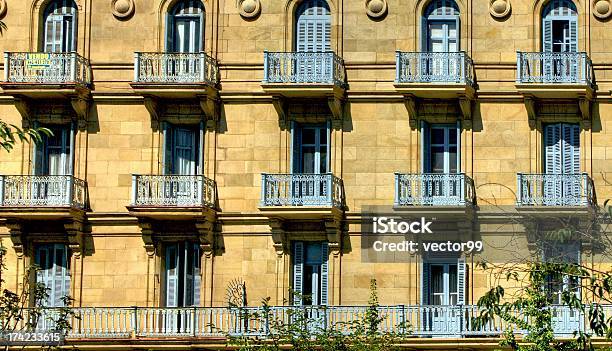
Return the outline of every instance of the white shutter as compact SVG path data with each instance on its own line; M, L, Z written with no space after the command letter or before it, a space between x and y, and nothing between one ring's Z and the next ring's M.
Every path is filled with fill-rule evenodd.
M427 173L431 172L431 161L430 163L431 158L430 137L430 129L429 125L426 121L422 120L421 123L421 169L422 173Z
M461 150L461 121L458 120L456 123L456 146L457 150L456 157L456 173L461 173Z
M576 17L573 17L569 22L570 37L569 50L571 52L577 52L578 50L578 44L577 21Z
M302 305L303 283L304 257L304 242L294 242L293 273L293 291L298 295L294 295L294 305Z
M182 263L184 275L183 280L183 307L193 306L194 290L194 271L195 265L193 248L188 241L183 245L178 246L183 249L180 253L183 256Z
M70 276L68 268L67 247L62 244L47 244L37 247L37 251L36 258L39 269L37 273L37 282L45 285L47 294L47 298L43 305L49 307L58 307L63 306L63 298L70 295Z
M178 299L179 289L178 285L179 271L179 259L178 244L171 244L166 247L165 265L166 285L166 307L178 307Z
M53 294L53 271L54 271L52 262L52 248L48 245L43 245L38 247L37 246L36 262L38 266L37 275L37 283L42 284L46 287L47 299L42 303L46 306L51 306L51 302L56 300Z
M542 51L545 52L552 52L553 50L553 43L552 24L552 20L549 18L545 18L543 19L542 28Z
M167 122L163 122L162 130L163 146L162 160L163 170L163 174L167 175L172 174L173 166L172 167L173 145L172 141L173 137L173 129L171 124Z
M459 305L465 305L466 297L466 262L464 257L459 257L457 264L457 290L458 294L457 303Z
M329 261L328 242L321 242L321 256L322 260L321 267L321 296L320 300L322 305L328 305L328 285L329 267L328 263Z
M194 264L193 273L193 297L192 306L200 306L201 294L201 264L200 247L197 243L193 243L193 266Z
M563 149L562 162L562 170L564 175L576 175L580 174L580 128L578 124L562 124L562 145ZM571 205L577 205L581 203L581 192L582 183L580 178L576 176L572 177L564 178L563 187L563 200L567 202Z
M56 0L49 3L45 11L44 16L43 50L50 53L55 52L71 52L76 50L77 14L76 3L72 0Z
M297 12L296 35L296 50L304 52L319 52L331 50L330 36L331 30L331 15L327 3L322 0L308 0L303 2Z
M544 131L545 170L546 174L554 174L558 175L562 174L563 165L562 154L561 123L546 125ZM557 203L562 197L562 191L563 189L561 179L558 177L546 177L543 186L543 192L544 205L560 205Z
M44 48L45 52L51 53L62 52L62 40L64 36L63 29L64 29L63 22L63 16L57 15L49 14L45 21L45 25Z

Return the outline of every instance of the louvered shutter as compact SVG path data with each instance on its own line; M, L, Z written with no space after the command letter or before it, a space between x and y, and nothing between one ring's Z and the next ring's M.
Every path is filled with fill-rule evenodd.
M570 37L569 50L571 52L577 52L578 50L578 37L577 24L577 20L574 16L569 22Z
M45 306L51 306L51 302L56 300L53 294L53 270L54 272L52 261L52 248L48 245L44 245L37 247L36 262L38 267L37 274L37 283L45 285L47 297L45 301L43 302Z
M562 174L563 163L562 156L561 123L546 125L544 132L545 170L546 174L553 174L558 175ZM543 191L544 205L559 205L558 202L562 197L562 183L560 177L544 177Z
M430 264L426 262L422 262L421 280L422 284L421 291L421 305L427 305L431 303L430 298Z
M178 307L179 281L178 282L179 274L179 251L178 244L171 244L166 247L165 265L166 285L166 307Z
M37 282L42 284L46 287L47 297L46 301L44 301L44 305L48 307L59 307L63 306L63 298L70 295L70 276L68 267L67 250L65 245L61 244L50 244L46 245L42 245L37 248L37 253L36 258L39 269L37 272Z
M422 173L431 173L431 156L430 151L431 153L430 140L430 127L427 122L422 120L421 123L421 167Z
M456 157L456 173L461 173L461 121L458 120L456 123L456 146L457 150ZM452 129L450 132L452 133Z
M326 126L326 155L325 166L325 170L321 170L321 173L326 173L331 172L331 130L332 126L331 125L331 121L328 120Z
M457 305L465 305L466 297L466 262L464 257L459 257L457 264L457 290L458 294Z
M580 129L578 124L562 124L562 173L566 175L576 175L580 174ZM569 205L577 205L581 204L581 178L577 177L566 177L563 181L563 195L562 199Z
M292 150L292 164L291 170L293 174L302 173L302 167L301 163L302 159L301 154L301 129L298 123L294 121L291 122L292 144L291 146Z
M553 43L552 24L552 20L549 18L545 18L543 19L542 30L542 36L543 34L542 43L542 48L543 52L552 52L553 50Z
M46 171L44 166L45 162L45 158L44 156L46 152L46 147L48 136L44 135L43 134L42 139L39 143L34 143L34 150L32 164L33 162L33 171L34 175L43 175ZM35 128L39 128L40 126L38 122L35 122L34 125Z
M296 29L296 50L299 52L316 52L331 51L331 46L330 40L331 34L331 18L328 6L323 0L309 0L302 3L297 11L298 15Z
M200 121L199 126L198 144L198 148L196 152L196 155L198 167L196 174L200 174L200 175L204 174L204 150L205 146L204 142L205 138L205 125L204 121Z
M183 306L187 307L189 306L193 306L194 300L194 271L195 267L193 245L192 247L188 241L184 245L180 245L178 249L184 249L179 253L182 257L181 263L183 274L184 272L183 281Z
M293 271L293 290L295 294L294 297L294 305L302 305L303 283L304 257L304 242L295 242L294 245Z
M200 247L196 242L193 245L193 297L192 306L200 306L201 294L201 262Z
M62 45L64 34L63 16L59 15L49 14L46 19L45 24L44 51L48 53L56 53L62 51Z
M163 146L162 160L163 170L163 174L167 175L172 174L173 167L172 166L173 161L172 159L173 151L172 153L173 147L173 143L172 138L173 134L172 131L173 129L171 124L167 122L163 122L162 132Z
M174 128L173 149L173 162L172 160L173 168L172 173L179 175L194 175L196 168L196 154L195 150L196 140L196 136L194 130L183 128Z
M166 33L166 51L169 52L173 52L175 51L174 46L174 29L175 25L173 20L174 16L170 13L166 13L166 24L167 28Z
M321 242L321 255L322 259L321 268L321 305L328 305L328 285L329 267L328 263L329 259L328 246L328 242Z

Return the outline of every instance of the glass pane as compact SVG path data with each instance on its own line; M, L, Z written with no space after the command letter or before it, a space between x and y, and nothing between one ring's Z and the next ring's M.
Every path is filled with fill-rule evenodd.
M457 32L456 27L454 23L448 25L448 31L449 29L448 35L449 39L456 39L457 37Z
M327 145L327 134L328 136L327 129L325 128L320 128L319 131L319 143L322 145Z
M319 172L322 173L327 173L327 147L325 146L320 146L319 149L320 163L319 168Z
M443 266L439 265L431 265L430 269L431 271L431 290L432 294L443 293L444 293L443 268Z
M316 133L316 129L309 128L305 128L303 129L302 130L302 144L315 144Z
M315 265L319 265L322 264L322 256L321 243L319 242L314 242L310 243L306 243L305 248L305 264Z
M444 155L445 157L444 147L440 146L438 147L432 147L431 150L431 171L434 173L444 173Z
M449 265L449 289L450 293L457 293L458 282L457 281L457 265Z
M445 142L445 129L441 128L432 128L431 131L431 144L438 144L443 145Z
M444 46L442 41L431 41L431 45L430 50L432 52L444 52L445 50Z
M314 170L315 164L315 151L316 151L314 146L303 146L302 149L302 172L305 173L314 173L315 169Z
M449 144L457 144L457 133L456 128L449 128Z
M443 38L444 36L444 25L441 23L430 23L429 27L430 33L430 39L439 38Z
M457 168L457 150L456 146L454 147L450 147L449 154L449 172L451 173L455 173L458 171Z
M314 266L304 264L304 272L302 290L302 296L304 305L311 305L312 303L313 284L312 278L313 280Z

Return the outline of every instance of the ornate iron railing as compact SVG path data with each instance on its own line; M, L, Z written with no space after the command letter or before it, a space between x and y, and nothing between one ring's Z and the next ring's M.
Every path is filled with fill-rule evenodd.
M75 52L61 53L12 52L5 52L4 57L4 81L10 83L31 83L54 84L74 84L88 86L91 82L91 69L89 61Z
M517 176L517 206L590 206L595 204L595 194L592 179L586 174L527 174L519 173Z
M49 175L45 176L29 175L5 175L0 177L0 206L7 207L72 207L81 209L85 209L87 205L87 185L85 181L69 175Z
M203 207L207 207L216 208L216 185L215 181L202 175L133 175L132 180L132 197L131 202L132 206Z
M594 85L592 62L585 52L517 52L517 73L516 82L521 84L528 83L546 83Z
M396 54L396 83L456 83L470 86L474 84L473 63L470 57L464 52L398 52Z
M260 307L196 307L174 308L134 307L94 307L72 308L73 315L68 317L71 328L66 337L83 339L105 338L126 339L130 338L163 337L224 337L228 335L266 337L279 332L273 328L278 325L288 325L299 320L300 326L314 333L332 329L346 334L351 332L357 322L367 322L366 315L373 310L368 306L273 306L266 310ZM415 336L464 337L481 336L501 336L511 326L499 318L477 327L473 322L473 318L478 316L480 311L476 305L435 306L431 305L397 305L375 307L380 321L377 327L379 333L391 333ZM555 334L568 336L577 331L589 332L588 315L566 306L550 306ZM59 315L58 309L46 309L34 323L39 331L51 329ZM24 319L2 324L11 329L21 330L26 328L26 321L33 321L26 315ZM603 305L602 310L606 318L612 317L612 305ZM518 334L525 334L525 330L514 330Z
M147 52L136 52L134 55L134 82L145 83L170 83L168 84L181 83L206 84L216 86L219 80L219 74L217 61L203 52L197 53L169 53Z
M325 174L262 174L261 203L262 206L312 206L335 207L342 207L344 203L343 185L342 180L329 173Z
M340 87L344 87L346 83L345 69L343 60L333 52L266 52L264 54L264 83L279 83L332 84Z
M467 204L474 204L475 200L475 192L473 180L469 177L462 173L454 174L403 174L395 173L395 206L463 206Z

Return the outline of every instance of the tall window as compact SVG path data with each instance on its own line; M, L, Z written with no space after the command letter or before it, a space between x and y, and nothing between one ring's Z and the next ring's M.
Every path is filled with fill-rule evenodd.
M34 166L34 173L37 175L72 175L72 149L74 132L70 125L64 126L47 126L52 132L53 136L43 136L42 143L35 145Z
M423 51L432 52L455 52L459 50L459 10L456 3L451 0L435 0L427 6L424 15L423 32Z
M460 127L459 123L455 124L429 124L423 120L422 125L423 148L422 152L423 156L423 173L435 173L446 174L459 172L460 168L460 159L458 153L458 141L460 134Z
M296 22L295 33L296 37L295 46L295 50L299 52L320 52L331 51L330 35L331 31L331 16L329 7L326 1L322 0L304 0L297 9L296 14Z
M171 8L168 14L167 29L167 51L179 53L195 53L203 50L205 13L203 5L200 0L184 0L179 2Z
M542 48L544 52L577 52L577 12L575 4L570 0L551 0L545 7L542 14Z
M198 306L200 302L200 288L201 284L200 265L200 252L198 244L191 242L179 242L166 245L165 250L165 301L166 307L181 307Z
M46 301L44 301L45 306L52 307L60 307L64 305L63 297L70 295L70 275L68 255L68 250L65 244L44 244L36 247L35 261L38 267L37 276L37 283L44 284L47 295Z
M298 241L293 243L293 289L296 294L294 300L294 304L299 305L327 305L328 301L328 242L306 242Z
M201 158L200 153L201 147L200 142L202 139L202 126L192 125L176 125L166 122L163 129L165 150L164 153L164 173L170 175L195 175L200 169L199 162Z
M74 0L52 0L47 6L44 12L43 17L44 28L43 29L43 40L42 44L44 52L52 53L63 52L71 52L76 50L77 16L77 7Z
M327 124L301 124L294 122L292 127L293 139L293 173L323 174L329 172L329 129Z
M427 305L442 306L465 305L466 267L464 258L448 258L422 262L422 284L421 305ZM436 309L426 313L423 317L425 322L433 330L443 330L440 328L447 328L460 327L462 317L459 312L448 309Z
M580 173L580 128L578 124L559 123L544 125L544 169L547 174L566 175L576 175ZM551 201L550 205L555 205L557 201L564 199L572 198L579 203L581 196L581 189L582 185L579 177L558 177L547 180L544 185L545 201Z

